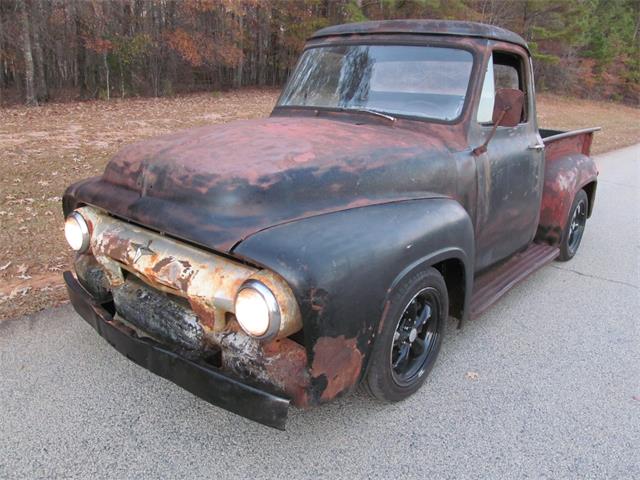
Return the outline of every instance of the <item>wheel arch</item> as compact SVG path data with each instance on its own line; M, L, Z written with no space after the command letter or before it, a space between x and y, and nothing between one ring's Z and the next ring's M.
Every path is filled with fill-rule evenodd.
M446 285L449 299L449 315L459 320L459 325L467 318L470 299L470 295L472 291L473 269L472 263L465 252L459 248L445 248L424 257L406 267L394 280L389 288L388 295L400 284L402 280L418 271L431 267L435 268L443 277Z
M322 403L347 392L358 383L366 371L372 347L377 337L390 291L407 275L419 269L433 266L441 272L452 289L454 312L464 317L467 313L471 288L475 242L473 224L466 210L456 200L448 198L430 198L374 205L321 215L273 227L250 236L234 249L234 255L275 271L289 283L299 304L303 319L303 339L307 354L312 386L310 404ZM464 288L453 288L455 282L461 278L464 271Z
M588 214L587 218L590 218L592 214L594 205L597 186L597 180L594 179L588 183L582 186L582 189L586 192L588 200Z

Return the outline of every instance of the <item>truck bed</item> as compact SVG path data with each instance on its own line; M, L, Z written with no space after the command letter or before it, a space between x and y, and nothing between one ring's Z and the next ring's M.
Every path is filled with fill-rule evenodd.
M559 157L576 153L580 153L589 156L591 148L593 133L600 130L600 127L589 128L569 131L565 131L546 129L540 129L539 132L545 145L545 159L547 163Z

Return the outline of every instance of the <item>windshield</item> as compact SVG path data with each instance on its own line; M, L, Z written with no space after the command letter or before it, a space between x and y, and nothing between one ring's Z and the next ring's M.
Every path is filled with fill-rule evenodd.
M277 106L298 106L341 109L366 109L389 114L411 116L450 121L455 119L461 114L467 92L473 61L472 53L461 49L417 46L379 45L346 45L311 48L304 52L279 101Z

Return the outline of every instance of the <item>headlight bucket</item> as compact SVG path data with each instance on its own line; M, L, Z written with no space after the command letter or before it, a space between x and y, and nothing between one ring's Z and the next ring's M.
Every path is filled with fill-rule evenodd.
M82 215L79 212L75 211L68 215L65 221L65 237L70 247L78 253L83 253L87 251L90 245L90 241L91 233L88 224Z
M235 301L235 316L244 332L255 338L262 340L270 339L276 336L280 330L281 322L281 312L276 298L272 291L263 283L254 279L249 279L239 288Z

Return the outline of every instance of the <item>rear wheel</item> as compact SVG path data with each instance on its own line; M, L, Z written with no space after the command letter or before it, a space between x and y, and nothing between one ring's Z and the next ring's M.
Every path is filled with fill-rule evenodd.
M440 273L434 268L429 268L403 281L391 296L389 307L384 318L382 331L374 345L369 368L364 383L365 389L375 397L383 401L392 402L399 401L409 396L419 389L434 364L440 348L444 327L448 314L448 298L445 281Z
M588 208L588 196L584 190L580 190L576 195L568 216L568 220L563 233L563 237L560 246L560 254L557 260L564 261L568 261L574 257L579 247L585 230Z

